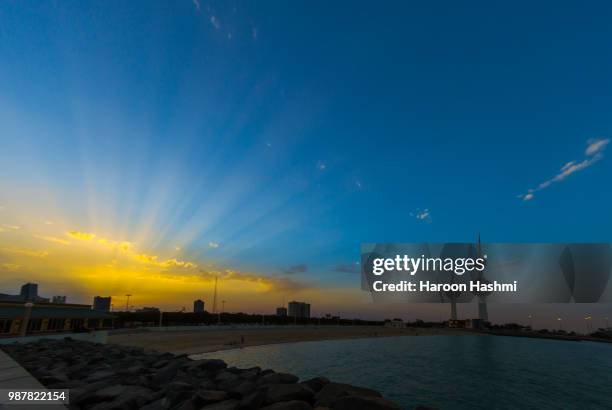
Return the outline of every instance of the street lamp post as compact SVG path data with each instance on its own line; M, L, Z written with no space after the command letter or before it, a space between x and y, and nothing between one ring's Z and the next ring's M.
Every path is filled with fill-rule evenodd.
M592 333L592 329L591 324L592 317L591 316L587 316L583 319L585 319L585 322L587 333L588 334Z
M531 330L533 330L533 318L531 314L528 315L529 323L529 327L530 325Z

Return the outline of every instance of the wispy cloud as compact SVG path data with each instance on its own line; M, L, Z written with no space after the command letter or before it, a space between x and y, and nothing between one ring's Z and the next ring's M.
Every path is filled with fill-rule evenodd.
M210 18L210 22L216 30L220 28L220 24L217 17L213 15L211 15Z
M22 265L10 263L2 263L4 264L0 264L0 270L9 271L16 271L20 269Z
M26 256L38 258L44 258L48 256L50 252L46 251L32 250L32 249L13 247L8 247L4 248L0 248L0 251Z
M213 280L217 278L222 281L239 281L248 282L264 286L269 290L282 291L298 291L307 289L309 285L284 277L272 277L259 275L252 273L242 272L230 269L222 269L218 270L214 269L208 270L200 270L200 276L207 280Z
M20 230L21 228L22 227L15 225L4 224L0 225L0 232L6 232Z
M49 242L65 245L69 245L71 243L70 242L61 238L53 237L53 236L33 235L34 237L35 238Z
M198 12L199 12L201 7L200 2L199 0L192 0L193 4Z
M609 143L611 139L589 139L587 142L587 147L585 151L585 157L581 162L571 161L562 166L557 174L551 178L539 184L537 187L529 189L525 194L518 195L518 197L524 201L529 201L533 199L536 193L551 186L552 184L560 182L564 180L569 176L577 172L585 169L591 166L603 158L603 153L606 147Z
M302 273L306 272L308 269L307 265L303 264L297 264L299 265L294 265L287 268L283 270L283 273L287 274L291 274Z
M327 165L321 160L317 162L317 169L320 171L325 171L327 169Z
M215 242L212 242L212 241L208 243L208 245L210 248L214 248L215 249L219 247L219 243Z
M420 221L424 221L431 222L431 213L429 209L426 208L422 210L418 209L415 211L410 213L410 216L414 217Z

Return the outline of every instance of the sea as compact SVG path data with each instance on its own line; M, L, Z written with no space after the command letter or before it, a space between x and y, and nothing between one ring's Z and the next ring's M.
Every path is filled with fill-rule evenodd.
M193 358L221 358L231 366L272 368L276 371L293 373L303 379L319 376L324 376L332 380L372 388L398 403L404 409L426 406L441 409L612 409L612 344L480 335L452 336L389 337L292 343L243 348L199 355Z

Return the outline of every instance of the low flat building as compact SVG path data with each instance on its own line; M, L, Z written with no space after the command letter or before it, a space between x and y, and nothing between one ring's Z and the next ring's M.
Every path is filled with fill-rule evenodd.
M23 302L5 301L0 301L0 337L13 337L21 335L30 335L67 332L77 332L93 330L109 329L113 328L113 316L105 312L92 310L90 305L70 304L57 304L45 302L41 303L27 304Z
M390 320L385 322L385 327L398 328L403 328L407 327L407 325L403 320L399 318L394 318L396 319Z

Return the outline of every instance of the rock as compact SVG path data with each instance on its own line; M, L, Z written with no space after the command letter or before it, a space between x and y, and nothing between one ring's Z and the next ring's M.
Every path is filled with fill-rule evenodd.
M204 379L206 380L201 381L199 385L199 389L204 390L215 390L216 386L214 382L213 381L209 379Z
M154 376L152 380L154 384L162 385L166 383L176 376L176 372L177 373L181 363L175 362L171 362L157 371Z
M333 408L335 410L353 410L357 409L364 410L401 410L400 407L393 402L380 397L349 396L344 396L335 401Z
M192 397L195 387L190 384L182 382L172 382L164 388L165 395L168 400L171 408Z
M239 401L235 399L230 399L232 400L227 400L213 404L208 405L200 408L200 410L236 410L240 402Z
M275 385L270 385L267 390L265 401L266 404L270 404L283 401L297 400L306 401L312 400L314 393L312 389L303 384L277 384Z
M157 400L140 407L140 410L166 410L167 408L164 404L165 399L161 399Z
M226 400L229 394L224 391L212 390L200 390L195 393L192 399L195 404L202 406Z
M265 400L266 394L266 389L259 389L246 396L242 398L238 407L239 410L255 410L261 407Z
M271 373L269 374L265 374L262 378L263 383L270 384L287 384L296 383L300 379L296 376L291 374L285 373Z
M191 400L188 400L175 407L172 408L175 410L197 410L200 408L194 404Z
M215 378L215 382L219 383L228 382L226 381L233 382L234 382L241 379L240 378L237 374L227 371L220 371Z
M206 359L197 361L199 363L199 367L202 369L210 371L219 371L224 369L227 368L227 364L222 360L218 359Z
M139 408L144 404L152 400L154 394L152 390L142 387L131 387L130 389L121 393L111 401L99 403L90 408L90 410L108 410L132 408Z
M112 400L121 395L127 391L129 387L125 385L111 385L113 386L106 387L95 392L91 397L91 401L95 402L106 401Z
M229 390L239 385L241 381L240 377L235 374L228 372L223 371L219 373L217 378L215 378L216 386L218 390Z
M341 383L335 383L331 382L327 384L316 394L315 398L316 406L327 407L332 407L337 399L349 395L354 396L377 397L381 397L380 393L374 390Z
M116 376L116 373L110 370L102 370L100 371L96 371L92 373L88 376L85 379L86 382L90 383L112 378Z
M288 401L276 403L262 408L262 410L311 410L312 406L308 402L302 401L292 400L294 401ZM357 409L352 409L355 410Z
M303 382L301 383L306 385L316 392L320 391L324 386L330 383L329 379L328 379L324 377L317 377L310 379Z
M236 386L229 389L228 392L231 396L239 398L247 395L254 391L256 387L255 383L251 381L244 381L237 386Z
M59 383L63 383L68 381L68 379L64 374L59 377L55 375L47 375L39 378L39 380L43 385L47 386L54 385Z

